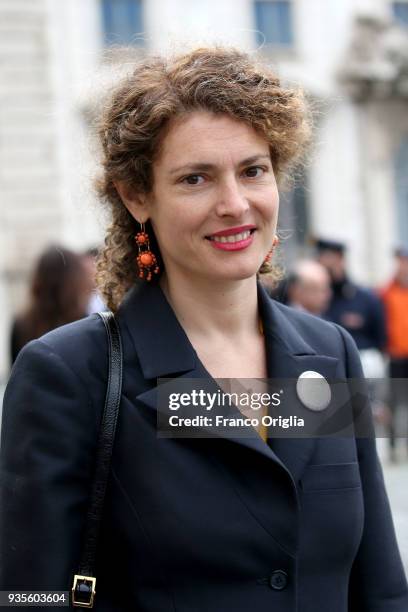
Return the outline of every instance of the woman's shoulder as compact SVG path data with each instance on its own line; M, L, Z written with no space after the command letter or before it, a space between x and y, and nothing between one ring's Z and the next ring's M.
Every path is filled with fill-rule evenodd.
M89 379L89 374L104 381L106 373L108 351L107 346L107 337L103 321L96 313L77 321L59 327L28 343L19 354L13 368L13 373L28 368L46 369L52 361L54 369L60 364L61 368L67 368L79 379L85 382Z
M108 361L107 339L103 321L97 314L73 323L62 326L26 344L20 352L14 364L5 392L3 406L3 431L17 431L26 426L30 430L35 427L55 433L55 427L61 427L61 436L67 427L70 432L78 432L82 422L89 428L91 440L96 433L106 392Z
M40 341L59 353L69 354L70 352L74 353L79 350L92 350L97 352L100 347L101 343L106 342L106 333L103 321L99 315L95 313L71 323L63 325L45 334L39 338Z
M344 357L345 353L353 353L357 352L357 348L353 339L347 331L339 325L303 310L282 304L278 302L274 302L275 306L285 318L288 323L302 338L313 349L318 353L340 357Z
M329 332L334 329L332 322L326 320L303 309L284 304L271 298L275 308L277 308L280 312L291 324L304 330L304 331L317 329Z

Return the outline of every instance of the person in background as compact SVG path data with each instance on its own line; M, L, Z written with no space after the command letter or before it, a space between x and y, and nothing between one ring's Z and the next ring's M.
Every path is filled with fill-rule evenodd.
M390 401L391 417L389 425L390 445L390 461L396 461L396 418L398 405L404 406L407 411L407 385L406 380L408 376L408 247L395 249L396 266L394 276L387 286L379 292L385 309L387 333L387 352L389 356L389 375L392 380L390 388Z
M345 245L337 241L318 239L315 244L317 251L317 259L328 271L331 278L331 284L332 296L327 309L323 314L324 318L340 325L351 334L359 350L365 376L369 378L383 378L385 374L385 367L382 352L385 348L386 338L385 320L383 307L380 299L374 292L351 281L346 272Z
M96 282L97 264L97 259L100 251L96 247L92 247L83 252L83 259L85 267L89 275L89 279L92 289L86 311L88 315L90 315L97 312L106 310L106 306L97 288Z
M40 256L34 268L29 293L29 300L25 308L15 319L12 325L10 343L12 364L23 346L29 342L60 326L83 318L87 313L87 305L91 295L92 289L87 271L81 256L68 249L58 246L49 246Z
M294 268L288 279L287 293L288 297L288 305L308 312L315 315L319 316L327 309L331 296L330 277L325 267L314 260L309 260L305 259L299 261Z

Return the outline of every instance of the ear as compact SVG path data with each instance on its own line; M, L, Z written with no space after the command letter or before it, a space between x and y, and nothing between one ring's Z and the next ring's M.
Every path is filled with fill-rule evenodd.
M137 192L133 187L126 183L121 181L114 181L115 187L123 203L129 212L133 217L136 220L140 223L144 223L149 219L148 204L148 199L146 194Z

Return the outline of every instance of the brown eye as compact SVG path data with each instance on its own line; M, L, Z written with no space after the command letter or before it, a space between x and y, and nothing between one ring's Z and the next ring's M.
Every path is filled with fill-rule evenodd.
M253 166L251 167L246 169L245 172L246 176L250 178L258 178L262 176L262 175L265 171L265 169L259 166Z
M200 179L202 179L204 178L200 175L190 175L182 179L182 182L191 185L197 185L201 184Z

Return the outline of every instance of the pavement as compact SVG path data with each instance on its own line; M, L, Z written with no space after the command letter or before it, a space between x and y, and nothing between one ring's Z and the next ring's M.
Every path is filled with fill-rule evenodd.
M402 558L407 576L408 576L408 454L406 451L406 441L402 439L397 439L397 443L401 443L397 447L397 463L390 463L388 460L388 441L384 438L377 438L377 448L382 463L385 481L390 502L396 532Z

